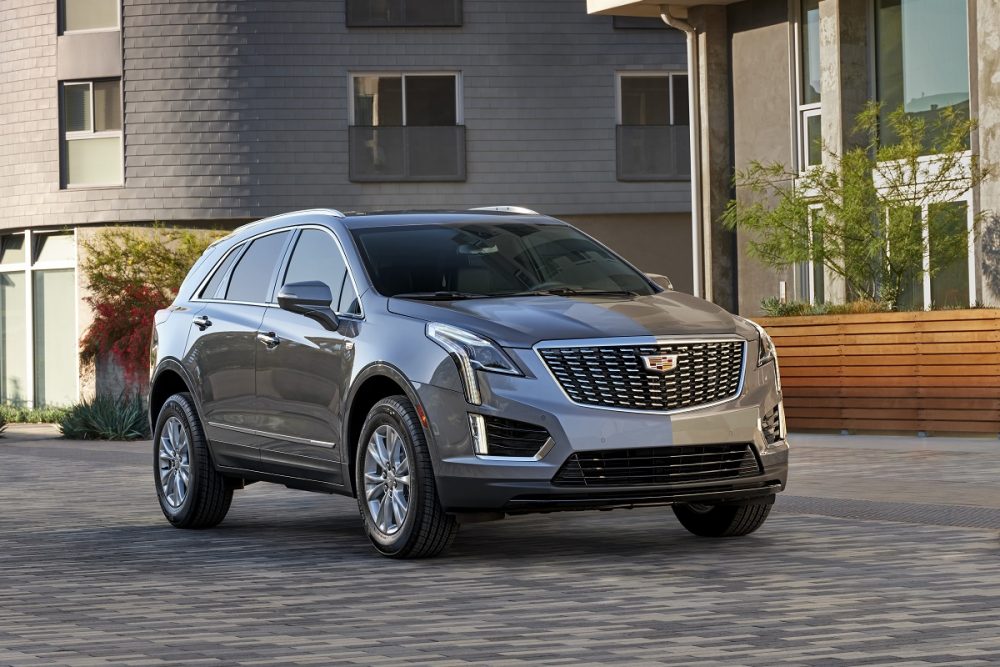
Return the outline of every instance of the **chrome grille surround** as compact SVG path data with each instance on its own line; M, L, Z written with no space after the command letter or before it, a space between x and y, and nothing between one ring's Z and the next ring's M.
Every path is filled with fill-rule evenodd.
M582 406L610 410L670 414L714 406L737 398L743 392L746 364L747 340L736 336L695 338L664 338L642 337L542 342L536 345L535 349L541 360L568 400ZM642 356L677 354L677 368L664 373L645 369Z

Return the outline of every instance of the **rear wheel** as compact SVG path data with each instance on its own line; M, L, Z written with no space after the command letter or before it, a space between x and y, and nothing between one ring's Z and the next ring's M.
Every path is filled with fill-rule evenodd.
M207 528L219 524L225 517L230 507L233 493L224 476L214 469L205 435L190 395L185 392L169 397L161 409L153 436L154 450L154 477L161 510L170 523L179 528Z
M693 534L704 537L733 537L746 535L760 528L767 518L774 502L774 496L770 496L768 499L746 504L723 504L713 505L691 504L674 504L672 508L680 523Z
M379 401L371 410L362 428L356 459L355 478L359 507L366 533L375 548L384 555L397 558L415 558L436 556L449 547L457 533L458 526L454 517L445 513L439 503L429 453L422 429L413 406L405 396L394 396Z

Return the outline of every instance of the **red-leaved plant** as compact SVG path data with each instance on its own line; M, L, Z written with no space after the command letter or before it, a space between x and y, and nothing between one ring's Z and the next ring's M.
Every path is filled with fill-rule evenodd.
M171 304L189 268L219 233L169 229L156 225L151 228L114 228L102 231L93 238L82 242L83 258L80 264L91 294L84 299L93 309L94 319L81 340L81 357L87 363L106 357L116 362L123 371L125 383L131 390L142 391L147 383L150 340L155 312Z

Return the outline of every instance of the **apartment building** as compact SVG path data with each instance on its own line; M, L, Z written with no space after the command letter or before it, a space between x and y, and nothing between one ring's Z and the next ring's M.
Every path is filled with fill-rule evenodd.
M591 15L664 17L688 35L690 55L698 84L692 90L696 204L702 265L715 268L706 272L707 292L720 302L731 298L743 315L759 314L761 298L778 296L784 286L787 297L815 302L843 300L845 290L823 267L807 262L780 272L766 267L747 255L747 237L742 231L734 241L717 222L728 200L745 194L732 188L733 173L754 161L777 162L801 173L859 140L853 132L856 116L869 99L884 104L879 137L892 136L885 114L898 108L932 122L947 108L979 120L963 159L978 155L981 163L1000 168L1000 5L994 0L676 0L665 3L648 0L587 0ZM1000 305L1000 177L995 175L956 199L926 205L916 212L924 223L926 246L925 269L935 265L936 234L947 233L948 225L934 225L935 217L963 220L971 231L975 219L982 218L982 231L971 239L965 257L928 275L913 290L911 304L917 307L962 307L977 303Z
M0 7L0 402L68 404L96 390L93 373L79 367L77 342L91 319L78 269L81 239L111 224L227 227L283 211L332 206L343 210L432 209L517 204L567 219L610 244L645 270L669 275L680 290L696 288L690 197L689 109L685 35L658 22L587 15L584 0L246 0L155 2L148 0L5 0Z

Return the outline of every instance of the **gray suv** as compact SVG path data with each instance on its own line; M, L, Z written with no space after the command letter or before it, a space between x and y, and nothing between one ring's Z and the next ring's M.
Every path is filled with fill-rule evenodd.
M695 535L718 537L744 535L760 527L787 478L787 446L777 362L770 338L759 326L697 298L671 290L664 278L646 276L603 245L561 221L510 206L460 212L345 215L333 210L304 211L252 222L212 245L191 269L174 303L156 316L151 355L150 419L154 434L154 476L161 509L172 525L185 528L213 527L225 518L235 490L257 481L357 497L364 530L379 553L395 557L434 556L450 546L461 524L530 512L671 505L679 521Z

